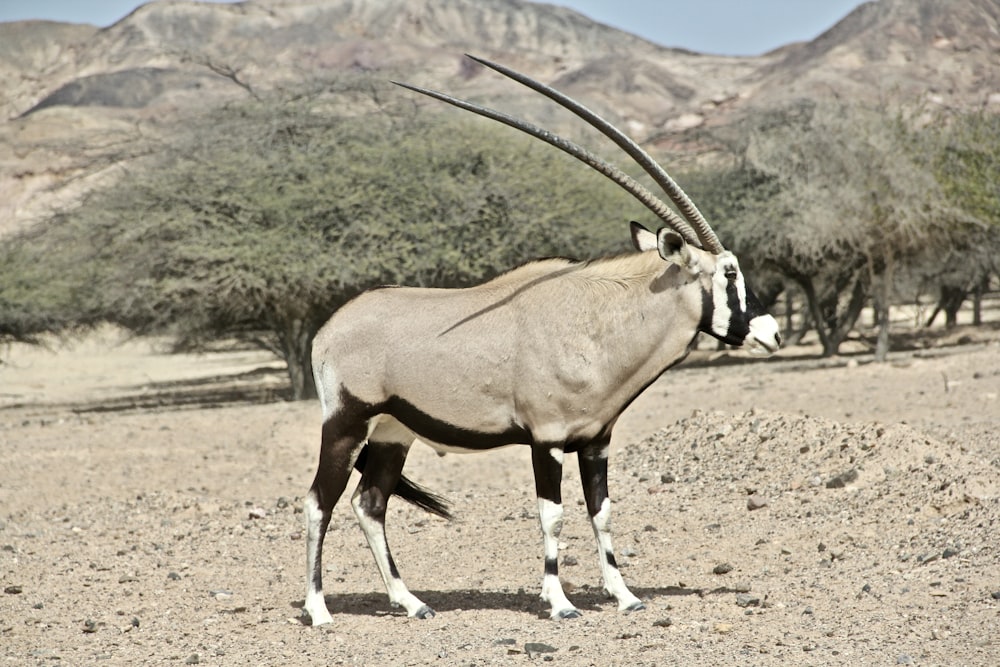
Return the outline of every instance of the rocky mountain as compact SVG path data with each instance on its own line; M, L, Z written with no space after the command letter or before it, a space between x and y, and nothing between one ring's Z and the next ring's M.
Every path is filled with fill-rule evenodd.
M781 57L760 69L761 95L822 96L832 93L846 97L873 98L880 95L953 107L977 107L1000 104L1000 4L993 0L883 0L863 4L837 24L811 42L792 45L782 50Z
M466 96L473 96L509 110L529 109L536 119L559 124L569 120L515 84L471 64L462 54L468 52L494 59L553 84L619 122L638 139L663 138L706 124L726 124L751 108L780 104L801 96L873 99L890 95L904 103L926 103L958 107L1000 106L1000 5L994 0L882 0L866 3L812 42L793 44L755 58L724 57L666 48L595 22L563 7L515 0L248 0L235 4L208 4L183 0L154 0L108 28L47 22L0 23L0 234L25 226L55 206L65 204L107 175L132 139L166 128L165 120L254 93L288 89L348 71L374 72Z

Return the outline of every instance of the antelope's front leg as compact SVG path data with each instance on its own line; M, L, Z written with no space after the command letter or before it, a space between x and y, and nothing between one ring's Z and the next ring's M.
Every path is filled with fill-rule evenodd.
M610 502L607 477L609 442L597 442L582 448L579 453L579 463L585 499L598 547L598 551L605 590L618 601L618 610L628 612L644 609L645 605L627 588L616 563L610 532Z
M532 459L543 541L544 555L544 571L541 598L551 605L550 617L554 619L579 617L580 613L569 601L565 595L558 577L558 539L561 532L563 519L563 508L561 502L561 486L563 451L562 446L534 445L532 449Z

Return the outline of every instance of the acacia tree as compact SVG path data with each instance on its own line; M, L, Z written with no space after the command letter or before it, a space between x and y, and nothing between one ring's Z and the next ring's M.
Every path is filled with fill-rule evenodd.
M873 297L880 327L875 358L883 359L888 349L888 313L897 272L933 248L949 248L955 235L966 228L968 217L946 202L931 171L913 149L912 133L900 117L879 109L848 105L805 103L752 118L742 129L747 139L736 147L737 163L717 185L746 195L724 212L719 225L740 251L792 281L802 290L825 355L835 355L869 299Z
M134 167L113 187L94 193L81 206L56 217L33 246L49 267L72 261L76 267L66 275L87 271L86 290L75 300L75 318L88 321L109 320L139 333L171 333L188 349L225 335L251 335L286 361L295 398L314 395L309 357L312 337L332 311L363 288L385 283L458 286L481 280L535 255L588 254L623 245L625 223L640 207L624 201L614 186L562 155L480 120L453 115L388 110L360 115L332 114L327 101L311 98L288 102L254 100L190 120L181 140L163 147L156 159Z
M971 291L977 295L974 305L974 324L981 321L979 299L991 275L998 272L997 255L1000 247L1000 115L979 111L940 117L924 149L946 196L954 205L981 223L961 244L957 244L935 262L928 262L923 272L924 280L936 283L940 294L937 306L927 321L928 327L939 312L945 311L947 328L956 326L958 310Z
M5 238L0 245L0 344L13 342L38 344L42 334L62 334L92 324L78 307L82 286L85 282L85 272L74 269L80 263L70 263L68 270L51 271L49 266L40 261L33 247L37 234L23 233L17 236ZM67 255L73 252L74 246L65 249Z

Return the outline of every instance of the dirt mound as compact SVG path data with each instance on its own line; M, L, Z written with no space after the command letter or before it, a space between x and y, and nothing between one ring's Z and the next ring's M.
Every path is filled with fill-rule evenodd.
M983 564L1000 561L1000 555L988 534L1000 516L1000 458L994 442L974 452L959 442L943 442L905 424L846 424L810 416L795 416L756 410L737 415L698 411L638 443L625 447L618 457L618 467L650 483L648 493L692 498L704 487L743 491L751 511L766 507L775 520L793 522L805 519L813 529L823 526L832 535L842 533L846 542L857 542L843 526L861 526L889 521L905 523L904 538L885 530L866 549L893 553L901 563L913 558L919 563L943 555L984 558Z
M994 447L983 442L974 452L958 441L943 442L905 424L841 423L815 417L754 410L738 415L699 411L633 445L626 446L618 457L621 469L650 472L657 480L686 483L743 483L749 496L779 499L788 494L801 500L822 499L827 490L843 489L835 504L840 514L847 503L853 512L868 513L905 508L946 517L997 496L1000 464ZM833 503L819 503L821 513ZM995 452L992 461L987 458L986 451Z

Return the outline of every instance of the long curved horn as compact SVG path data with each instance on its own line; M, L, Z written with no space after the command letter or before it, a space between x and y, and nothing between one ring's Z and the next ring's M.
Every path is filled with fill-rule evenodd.
M467 57L516 81L548 97L586 121L613 141L642 167L665 192L695 229L702 244L706 249L716 254L725 250L718 238L694 203L661 166L633 140L599 115L563 93L507 67L466 53Z
M695 229L681 218L668 206L647 189L620 169L574 143L550 132L513 116L432 90L394 81L395 85L426 95L507 125L544 141L578 159L616 183L648 208L669 226L683 236L688 243L698 244L702 243Z

